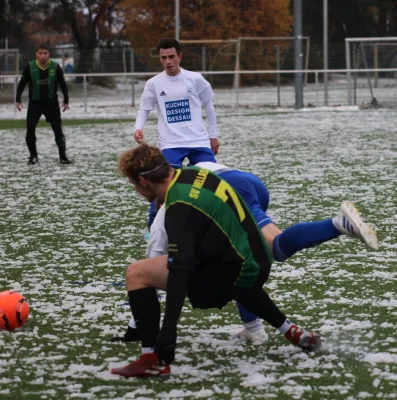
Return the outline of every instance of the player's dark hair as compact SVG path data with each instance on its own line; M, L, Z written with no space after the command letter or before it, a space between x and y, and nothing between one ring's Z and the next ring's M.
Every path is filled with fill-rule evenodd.
M155 183L162 183L169 175L171 167L167 161L159 148L145 144L139 146L131 149L122 154L119 160L118 169L121 175L127 177L135 182L139 182L139 175Z
M39 45L36 48L36 52L40 49L50 51L50 49L48 45L43 43Z
M164 38L159 41L157 45L157 51L159 55L160 49L166 49L175 48L177 54L180 54L181 50L180 42L175 39L169 38Z

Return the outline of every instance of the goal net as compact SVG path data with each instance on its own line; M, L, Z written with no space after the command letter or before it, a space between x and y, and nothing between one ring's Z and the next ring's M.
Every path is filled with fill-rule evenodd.
M19 49L0 49L0 89L1 93L0 100L2 100L4 94L8 91L6 89L11 90L12 83L11 78L7 78L8 75L19 75Z
M294 69L295 57L294 49L295 41L295 37L242 37L238 39L237 47L236 62L236 70L271 70ZM250 84L254 83L258 84L265 83L270 80L274 80L276 76L265 76L244 74L242 83ZM304 63L303 68L309 70L310 37L302 36L302 47ZM304 80L307 84L307 73ZM295 79L290 74L289 79Z
M397 106L397 37L380 37L378 38L346 38L346 59L348 94L348 101L349 105L356 104L363 106L367 105L372 107L387 106Z
M19 74L19 50L17 49L1 49L0 47L0 75L12 75Z
M214 39L192 40L180 40L183 56L183 67L189 70L200 71L206 76L205 72L228 71L235 71L237 74L220 75L208 74L207 78L214 87L230 87L259 86L265 84L275 84L276 75L266 74L238 74L238 72L248 71L294 69L294 37L239 37L239 38L220 40ZM303 45L304 69L309 70L310 37L302 37ZM144 60L146 65L150 64L153 69L159 68L156 49L151 49L150 54L151 60ZM293 75L286 75L283 79L293 79Z

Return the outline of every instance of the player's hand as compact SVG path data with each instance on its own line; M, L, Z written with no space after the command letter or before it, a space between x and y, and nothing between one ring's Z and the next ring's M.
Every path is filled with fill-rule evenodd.
M70 108L68 104L63 104L62 107L62 111L65 112L66 110L70 110Z
M23 107L22 101L21 103L16 103L16 108L20 111L22 111Z
M210 143L212 151L213 151L214 155L217 155L219 150L219 142L217 138L210 138Z
M140 144L143 140L144 136L143 131L141 129L137 129L134 133L134 137L136 141L136 142Z
M164 332L161 330L156 343L155 352L157 356L160 363L170 364L174 361L175 357L175 352L177 336L176 330L172 332Z

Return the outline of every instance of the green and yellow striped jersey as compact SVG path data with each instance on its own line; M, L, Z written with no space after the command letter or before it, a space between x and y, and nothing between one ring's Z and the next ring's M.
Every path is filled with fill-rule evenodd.
M166 213L165 222L169 246L169 268L181 268L185 269L200 268L224 268L226 273L236 273L235 285L239 287L250 287L254 284L259 272L259 268L270 268L272 258L270 252L254 219L245 203L233 188L226 182L208 170L192 167L178 170L168 189L165 200Z

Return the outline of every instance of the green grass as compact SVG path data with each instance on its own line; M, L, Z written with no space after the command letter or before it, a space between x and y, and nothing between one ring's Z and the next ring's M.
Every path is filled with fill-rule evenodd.
M117 172L117 156L132 145L130 122L96 120L95 126L72 126L66 130L69 157L75 162L70 166L59 165L52 130L47 126L37 132L40 164L27 166L25 142L11 122L0 133L0 290L14 288L27 296L31 309L31 318L23 329L13 332L0 331L0 399L134 399L173 398L250 399L325 399L394 398L397 391L397 342L394 322L397 316L395 227L397 203L394 174L397 163L396 127L397 117L392 113L391 112L329 113L221 117L218 125L221 143L219 162L254 172L266 182L271 194L270 213L281 229L298 222L329 218L337 213L341 200L357 200L365 219L376 223L381 243L379 252L367 250L360 241L344 237L297 254L286 262L274 264L266 288L274 300L293 322L322 333L327 339L326 350L317 354L306 354L290 345L277 331L267 326L269 341L261 346L243 343L232 337L241 327L234 303L221 310L192 310L187 302L179 324L177 356L170 379L126 380L110 375L110 369L137 358L141 349L135 344L110 343L110 337L124 332L130 315L124 288L116 285L123 282L125 267L134 260L144 257L143 233L147 216L148 205ZM156 124L150 120L144 130L149 142L156 142ZM93 281L78 285L75 281Z

